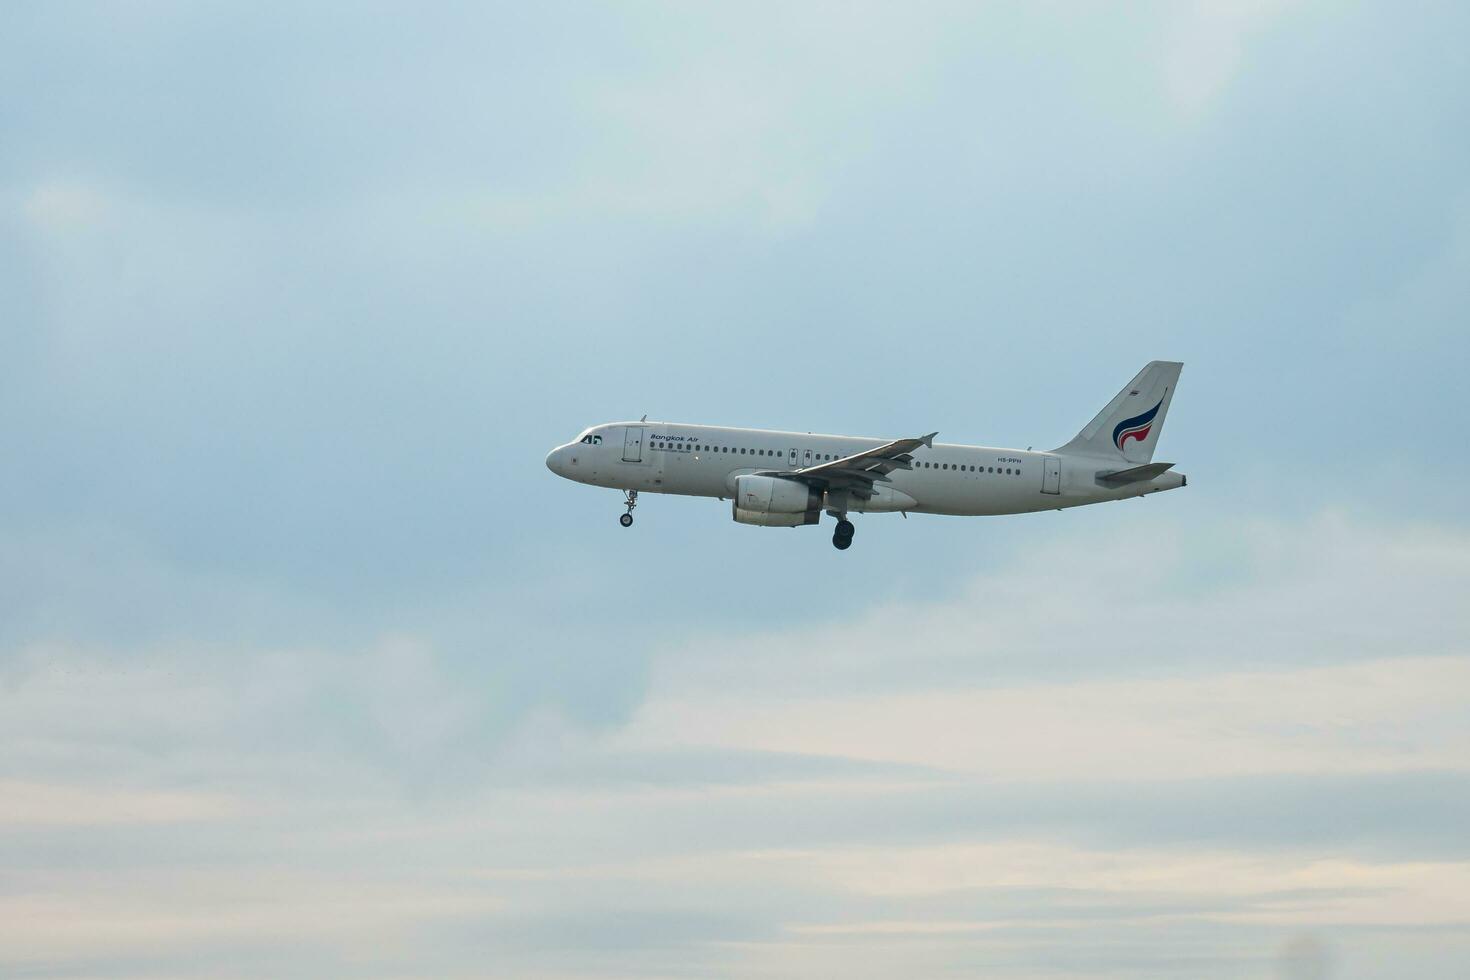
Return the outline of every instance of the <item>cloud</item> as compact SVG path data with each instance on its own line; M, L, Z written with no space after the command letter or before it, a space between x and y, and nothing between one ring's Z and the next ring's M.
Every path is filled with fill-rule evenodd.
M1078 11L943 5L453 9L235 8L163 4L78 16L42 6L0 34L6 149L0 171L0 868L0 974L145 977L254 976L1234 976L1342 968L1360 975L1459 976L1470 951L1465 909L1467 541L1456 476L1466 249L1463 14L1348 9L1323 19L1264 4ZM966 441L1060 440L1153 351L1189 360L1189 390L1169 428L1191 490L1144 503L995 521L873 519L844 556L811 532L737 528L707 501L648 498L635 533L616 527L617 501L550 478L543 452L589 422L627 413L895 435L937 427Z
M38 231L49 234L58 234L92 228L105 220L111 209L107 197L98 187L83 182L52 180L30 188L21 205L21 210Z
M1310 665L1401 656L1461 656L1470 616L1456 597L1470 578L1470 537L1457 528L1361 520L1328 509L1298 522L1246 520L1178 521L1143 513L1119 524L1066 530L1018 539L1015 557L957 584L940 600L882 601L858 610L850 619L813 626L750 631L731 637L686 631L653 666L654 680L667 691L725 692L733 697L746 690L779 690L787 700L827 693L1011 687L1037 676L1052 684L1076 678L1155 679L1208 672L1281 671Z
M115 824L164 823L223 819L239 815L240 801L207 794L172 791L140 791L114 790L93 786L61 785L22 781L0 781L0 797L8 802L0 814L0 825L61 827Z
M479 717L499 692L473 687L431 636L390 635L360 650L280 650L190 662L187 648L135 651L126 663L56 645L30 650L9 676L0 763L10 818L0 857L13 871L6 963L181 976L227 951L248 963L287 943L319 974L360 973L353 949L371 949L383 976L427 961L446 976L491 956L511 970L586 975L657 969L779 973L795 964L859 974L897 968L899 947L936 969L955 962L1019 973L1056 947L1117 966L1124 941L1139 964L1162 963L1183 929L1200 974L1227 972L1234 947L1275 963L1282 930L1332 930L1343 955L1386 955L1419 929L1470 930L1470 867L1460 828L1470 816L1470 738L1462 711L1469 659L1452 653L1468 548L1452 529L1375 524L1334 513L1309 522L1185 530L1128 522L1086 538L1060 534L941 598L887 605L857 622L807 631L756 629L718 641L664 628L642 703L624 723L579 724L548 703L497 730ZM1151 535L1136 577L1055 571L1067 556L1125 555L1145 528ZM1342 616L1306 659L1294 648L1326 612ZM922 655L924 641L979 634L986 642ZM1158 650L1137 641L1196 623ZM1427 615L1446 633L1434 654L1421 622ZM1053 649L1082 651L1041 669L1034 659ZM1368 605L1366 567L1390 595ZM1234 642L1211 645L1211 632L1235 623ZM1404 953L1433 972L1436 953ZM763 688L781 665L793 683ZM1097 658L1141 649L1112 667Z
M995 686L888 695L789 697L776 702L754 701L745 695L653 701L640 710L624 736L631 745L691 744L732 749L856 757L866 760L927 766L1006 780L1095 780L1306 772L1324 773L1470 769L1470 727L1460 694L1470 683L1470 657L1422 659L1398 658L1348 666L1295 671L1218 674L1205 678Z
M1273 19L1280 16L1291 5L1280 0L1229 0L1222 2L1199 1L1167 5L1168 21L1163 61L1164 86L1170 103L1182 116L1193 117L1203 114L1221 95L1241 69L1246 57L1246 43Z

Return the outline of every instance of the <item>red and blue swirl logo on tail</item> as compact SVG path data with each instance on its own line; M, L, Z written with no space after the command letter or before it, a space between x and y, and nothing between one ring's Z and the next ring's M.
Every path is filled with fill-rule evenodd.
M1129 439L1134 439L1140 442L1144 441L1148 436L1154 420L1158 413L1163 401L1162 397L1154 407L1139 415L1123 420L1113 429L1113 442L1121 452Z

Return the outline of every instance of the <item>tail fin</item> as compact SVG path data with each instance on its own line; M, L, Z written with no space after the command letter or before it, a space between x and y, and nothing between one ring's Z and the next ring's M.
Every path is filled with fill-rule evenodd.
M1152 361L1141 370L1075 438L1055 451L1125 460L1138 465L1151 461L1183 364L1179 362Z

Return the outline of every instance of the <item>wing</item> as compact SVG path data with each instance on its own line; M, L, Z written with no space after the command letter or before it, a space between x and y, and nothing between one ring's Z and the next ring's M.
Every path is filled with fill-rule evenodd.
M825 489L845 489L865 499L872 497L874 482L889 482L888 473L901 469L912 469L912 453L921 447L931 447L937 431L922 437L896 440L856 454L804 468L770 473L771 475L796 480Z

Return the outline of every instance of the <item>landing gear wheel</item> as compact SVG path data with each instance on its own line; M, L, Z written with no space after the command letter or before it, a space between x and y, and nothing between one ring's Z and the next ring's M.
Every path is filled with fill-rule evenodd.
M833 534L833 545L839 550L847 550L851 545L855 530L854 524L844 518L839 520Z
M619 521L624 528L631 527L633 523L633 519L632 512L637 505L637 498L638 494L636 490L625 490L625 499L626 513L620 516Z
M633 517L631 513L626 513L620 516L619 523L625 528L633 525Z

